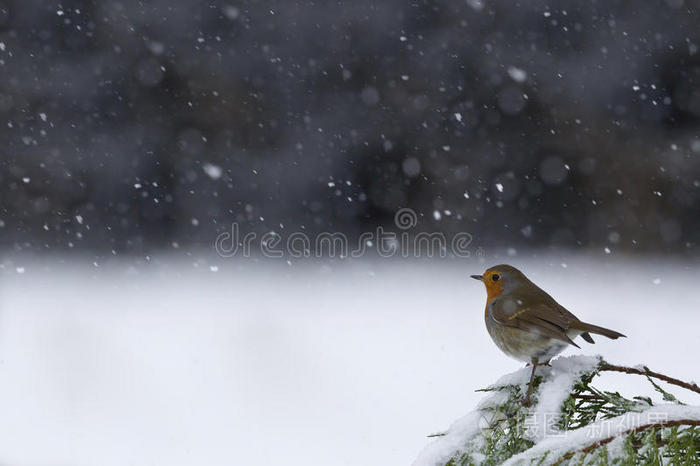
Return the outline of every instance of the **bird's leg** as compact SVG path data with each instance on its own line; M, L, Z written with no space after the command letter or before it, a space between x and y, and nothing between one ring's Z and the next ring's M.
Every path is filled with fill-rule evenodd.
M533 387L535 372L538 364L537 359L533 358L532 363L532 370L527 394L524 403L525 407L530 405L530 399Z

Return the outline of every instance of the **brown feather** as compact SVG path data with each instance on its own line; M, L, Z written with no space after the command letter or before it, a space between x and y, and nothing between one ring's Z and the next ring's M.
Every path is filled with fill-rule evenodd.
M551 312L548 306L544 305L537 305L521 308L515 302L506 300L494 300L491 305L491 309L493 317L497 322L510 327L519 328L523 330L535 332L547 337L555 339L580 348L578 345L569 338L566 332L569 326L570 320L566 314L559 312Z
M573 329L588 332L605 336L611 339L616 339L620 337L626 337L625 335L613 330L579 321L574 322L571 327Z

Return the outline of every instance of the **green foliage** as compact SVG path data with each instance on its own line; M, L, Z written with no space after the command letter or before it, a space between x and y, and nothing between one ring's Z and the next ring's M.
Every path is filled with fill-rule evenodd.
M607 419L616 417L628 412L641 412L645 408L652 406L651 400L639 397L632 400L625 398L617 392L598 390L590 384L597 375L598 371L582 374L573 387L569 396L562 406L562 415L558 426L563 430L571 430L586 426L600 419Z
M528 432L529 418L536 410L523 405L524 394L527 389L522 383L492 387L481 390L493 394L480 408L481 421L478 433L465 441L464 446L454 453L445 466L485 465L497 465L523 452L521 464L538 465L655 465L679 465L700 464L700 427L698 422L692 419L667 421L660 419L641 422L626 430L613 433L609 436L597 437L587 443L571 444L560 449L532 455L525 453L535 445L535 440ZM599 365L593 370L579 374L561 406L555 425L562 434L586 428L590 430L599 426L594 424L632 413L642 413L655 406L652 398L639 396L628 398L615 391L610 391L594 386L594 382L607 363L601 360ZM683 405L675 396L664 389L646 373L646 378L665 401L677 405ZM537 397L540 388L549 376L547 371L544 376L536 376L532 395Z
M447 462L446 466L482 465L486 466L497 465L514 455L526 450L532 446L533 442L525 438L527 409L523 404L524 394L520 385L503 385L477 390L483 392L500 393L504 398L502 402L494 404L488 404L481 409L482 436L478 444L471 445L472 448L459 452ZM534 381L534 387L538 387L544 378L537 376Z
M523 405L520 387L509 385L492 389L508 393L507 400L502 404L488 407L483 410L484 414L491 414L483 418L489 423L486 429L485 440L480 452L487 458L480 464L487 465L498 465L510 457L531 447L533 442L524 438L526 426L527 411ZM537 377L535 381L536 386L541 383L542 377Z
M698 453L700 431L696 426L680 427L675 426L670 428L653 428L637 433L627 435L624 439L624 444L622 449L613 454L605 445L587 452L579 452L568 459L554 464L564 464L592 466L617 465L648 465L652 466L671 465L697 465L700 461Z

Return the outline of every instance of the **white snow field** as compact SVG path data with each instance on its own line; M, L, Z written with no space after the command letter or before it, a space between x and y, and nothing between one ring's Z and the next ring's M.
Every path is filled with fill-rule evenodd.
M490 265L507 261L521 269L581 319L621 331L630 338L613 341L596 336L597 344L568 349L565 354L602 354L609 362L633 365L642 363L673 376L698 381L700 302L698 263L657 259L549 257L449 261L303 262L290 265L276 261L197 260L114 261L92 266L92 260L47 258L41 261L4 260L0 268L0 463L16 465L355 465L359 466L411 464L430 441L425 435L442 430L473 409L483 394L473 392L522 366L499 352L487 335L483 324L484 286L468 277Z

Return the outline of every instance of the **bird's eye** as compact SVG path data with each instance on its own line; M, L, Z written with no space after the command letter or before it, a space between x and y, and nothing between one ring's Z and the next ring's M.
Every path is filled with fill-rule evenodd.
M500 275L498 274L493 274L492 276L492 280L494 281L498 281L500 279Z

